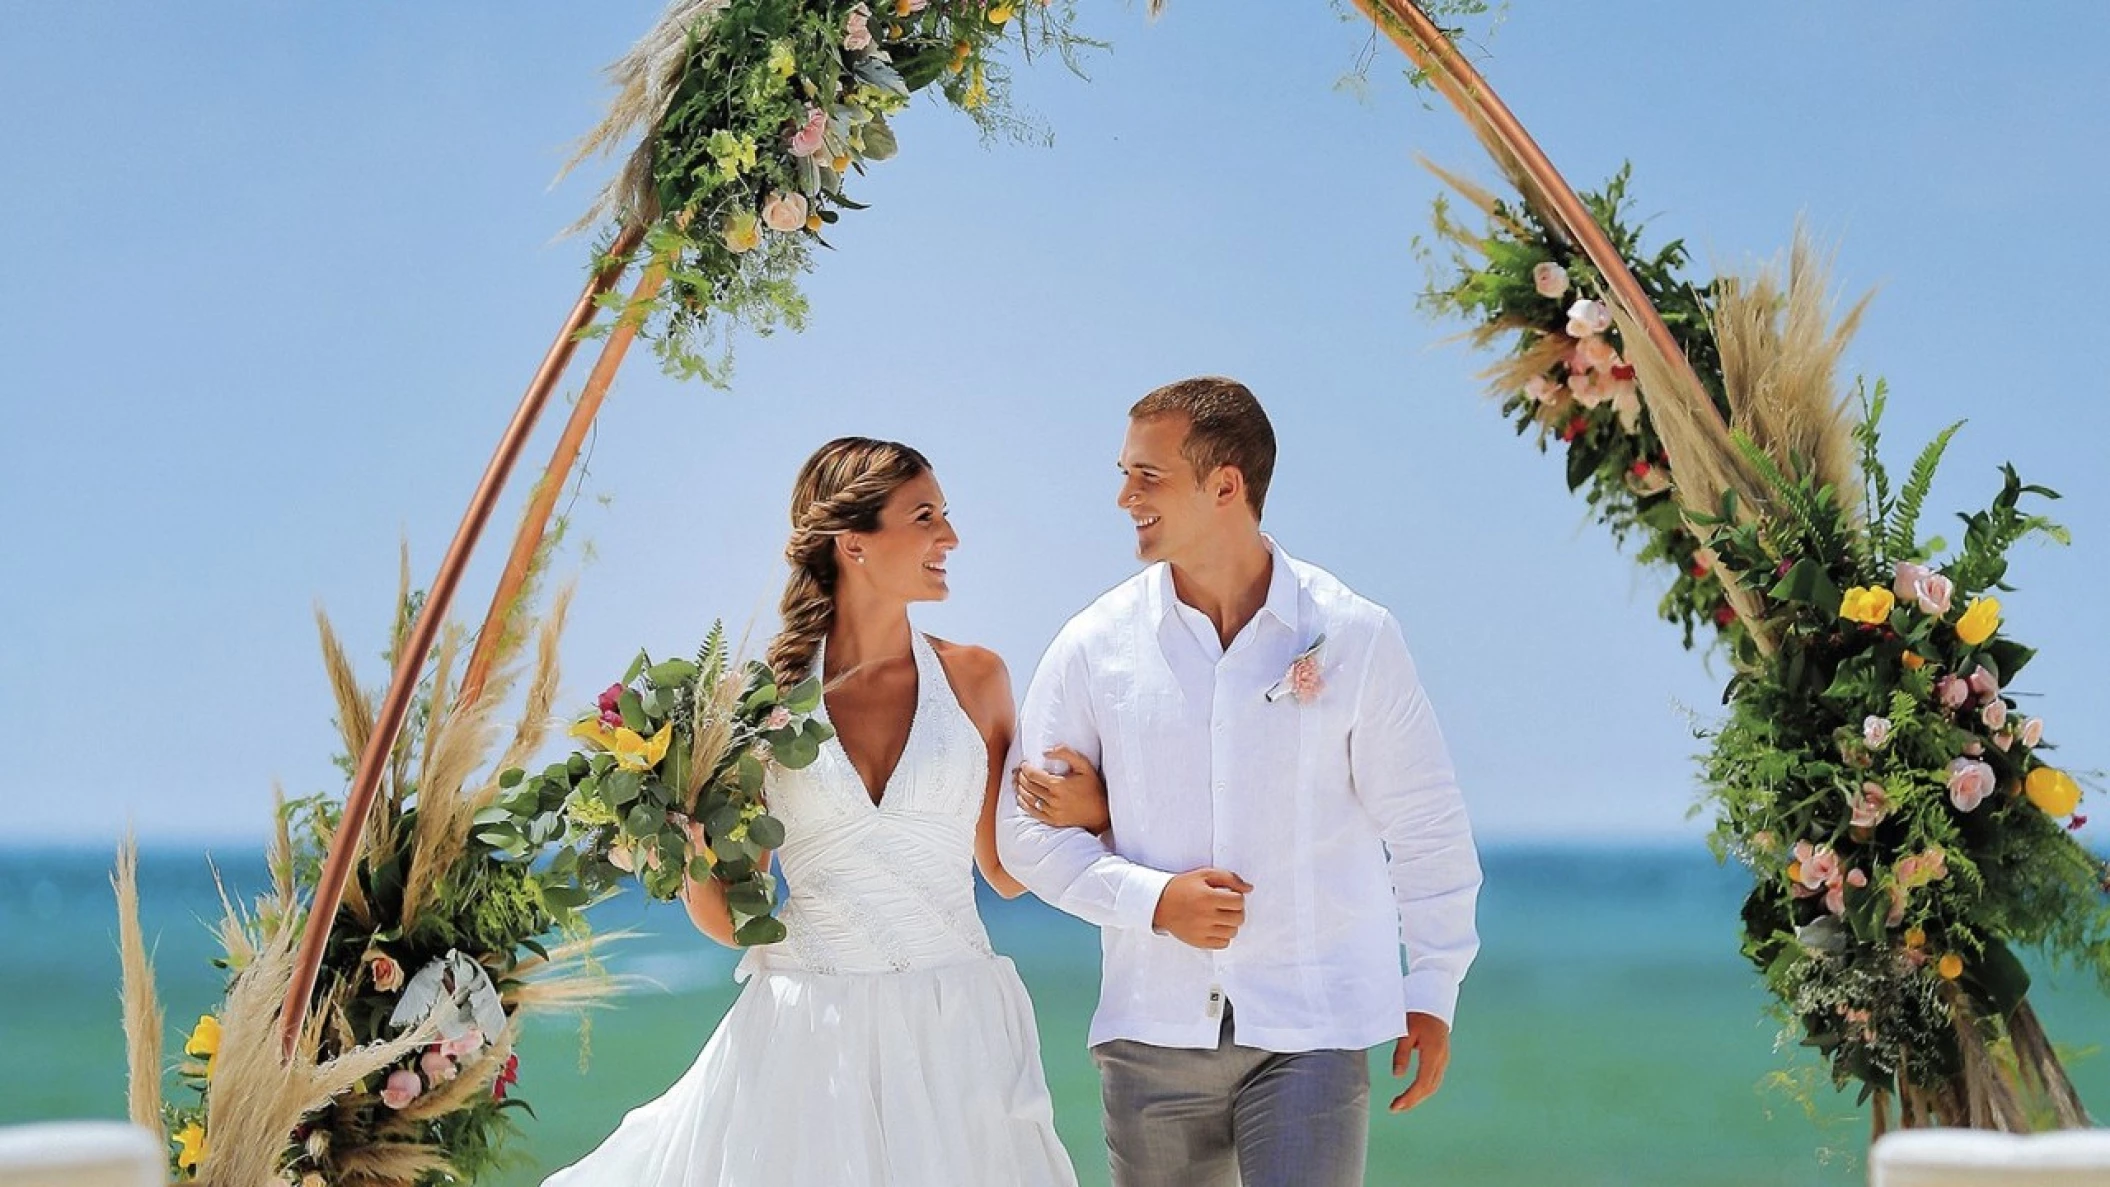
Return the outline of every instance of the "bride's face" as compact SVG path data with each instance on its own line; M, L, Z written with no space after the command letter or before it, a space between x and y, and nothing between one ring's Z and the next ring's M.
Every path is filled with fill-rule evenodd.
M960 541L950 524L943 492L933 475L927 471L896 488L881 511L879 530L867 533L846 533L841 539L843 580L867 582L875 592L907 602L944 600L949 594L946 570L947 557Z

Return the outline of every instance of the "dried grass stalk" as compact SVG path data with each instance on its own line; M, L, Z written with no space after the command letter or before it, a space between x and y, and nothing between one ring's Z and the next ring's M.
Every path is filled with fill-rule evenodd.
M163 1138L162 1069L165 1017L159 1001L152 963L145 946L139 912L136 840L129 827L120 845L112 881L119 919L122 1019L128 1058L127 1105L131 1121Z
M432 1039L432 1027L421 1027L395 1039L352 1050L326 1062L315 1061L327 1011L312 1012L290 1059L280 1057L279 1012L292 979L299 932L288 919L262 940L254 959L234 977L220 1016L221 1039L208 1100L205 1128L211 1139L199 1172L199 1182L216 1187L254 1187L275 1178L291 1131L301 1118Z
M438 1147L425 1142L366 1143L332 1156L333 1181L345 1187L405 1187L436 1173L450 1173L453 1169Z
M364 751L373 729L375 709L372 699L359 687L356 671L325 611L318 604L315 614L326 670L335 704L337 723L346 754L356 760Z
M524 766L546 740L560 683L559 645L575 588L568 585L558 592L548 613L540 625L533 673L513 736L495 769L499 772ZM481 791L472 804L473 808L482 808L496 792L495 783Z
M422 914L441 881L464 853L475 811L463 790L470 774L481 764L495 741L494 700L481 699L465 704L457 704L431 731L426 761L420 770L417 786L417 810L409 838L410 858L405 876L402 919L406 929Z
M560 172L559 179L590 157L611 154L634 136L638 139L617 176L603 189L585 215L568 230L578 232L607 216L628 224L647 225L661 216L652 176L652 164L658 141L658 128L669 107L685 64L691 39L705 37L729 0L674 0L656 25L605 72L618 91L604 119L582 139L575 153Z
M1836 320L1830 287L1831 257L1821 254L1807 228L1798 225L1787 262L1785 288L1776 262L1746 281L1726 280L1719 286L1714 316L1732 428L1747 435L1790 476L1809 476L1833 489L1839 507L1856 512L1862 488L1855 437L1856 410L1838 390L1836 378L1841 357L1855 332L1873 294L1865 295Z
M2009 1019L2009 1032L2019 1067L2026 1081L2049 1102L2053 1113L2061 1128L2085 1128L2093 1125L2089 1115L2031 1005L2026 1000L2018 1006Z

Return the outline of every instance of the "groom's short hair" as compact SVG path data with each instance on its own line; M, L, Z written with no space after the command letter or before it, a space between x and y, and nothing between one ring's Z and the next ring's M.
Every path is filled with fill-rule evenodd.
M1195 470L1199 481L1223 464L1236 467L1244 478L1247 500L1257 519L1261 517L1276 457L1276 443L1271 423L1252 392L1243 384L1225 377L1207 376L1183 380L1155 389L1132 406L1129 415L1133 421L1168 415L1185 415L1191 424L1181 452Z

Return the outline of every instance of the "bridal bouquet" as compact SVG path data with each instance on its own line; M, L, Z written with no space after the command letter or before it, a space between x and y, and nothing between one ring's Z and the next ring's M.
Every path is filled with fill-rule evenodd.
M501 774L499 799L477 816L477 840L518 861L547 855L549 864L537 882L545 909L562 923L633 876L654 899L673 899L688 877L724 881L738 940L744 946L782 940L785 926L773 916L777 887L761 856L783 842L783 825L766 811L761 794L768 764L798 770L812 763L833 730L811 716L821 703L818 675L787 689L761 661L735 663L728 654L722 628L714 628L696 660L674 659L655 663L643 652L569 732L586 747L532 774L516 768Z

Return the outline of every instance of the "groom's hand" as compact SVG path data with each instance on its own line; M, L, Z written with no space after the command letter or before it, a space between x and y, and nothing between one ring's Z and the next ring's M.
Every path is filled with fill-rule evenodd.
M1405 1076L1411 1058L1418 1053L1419 1061L1414 1079L1402 1093L1391 1102L1389 1111L1399 1113L1412 1109L1435 1094L1443 1081L1450 1057L1450 1027L1440 1019L1427 1013L1409 1013L1406 1017L1407 1033L1396 1042L1391 1073L1396 1077Z
M1177 875L1167 884L1158 901L1152 921L1152 929L1169 934L1190 946L1205 949L1225 949L1243 924L1245 913L1244 897L1254 888L1233 872L1214 868L1204 868Z

